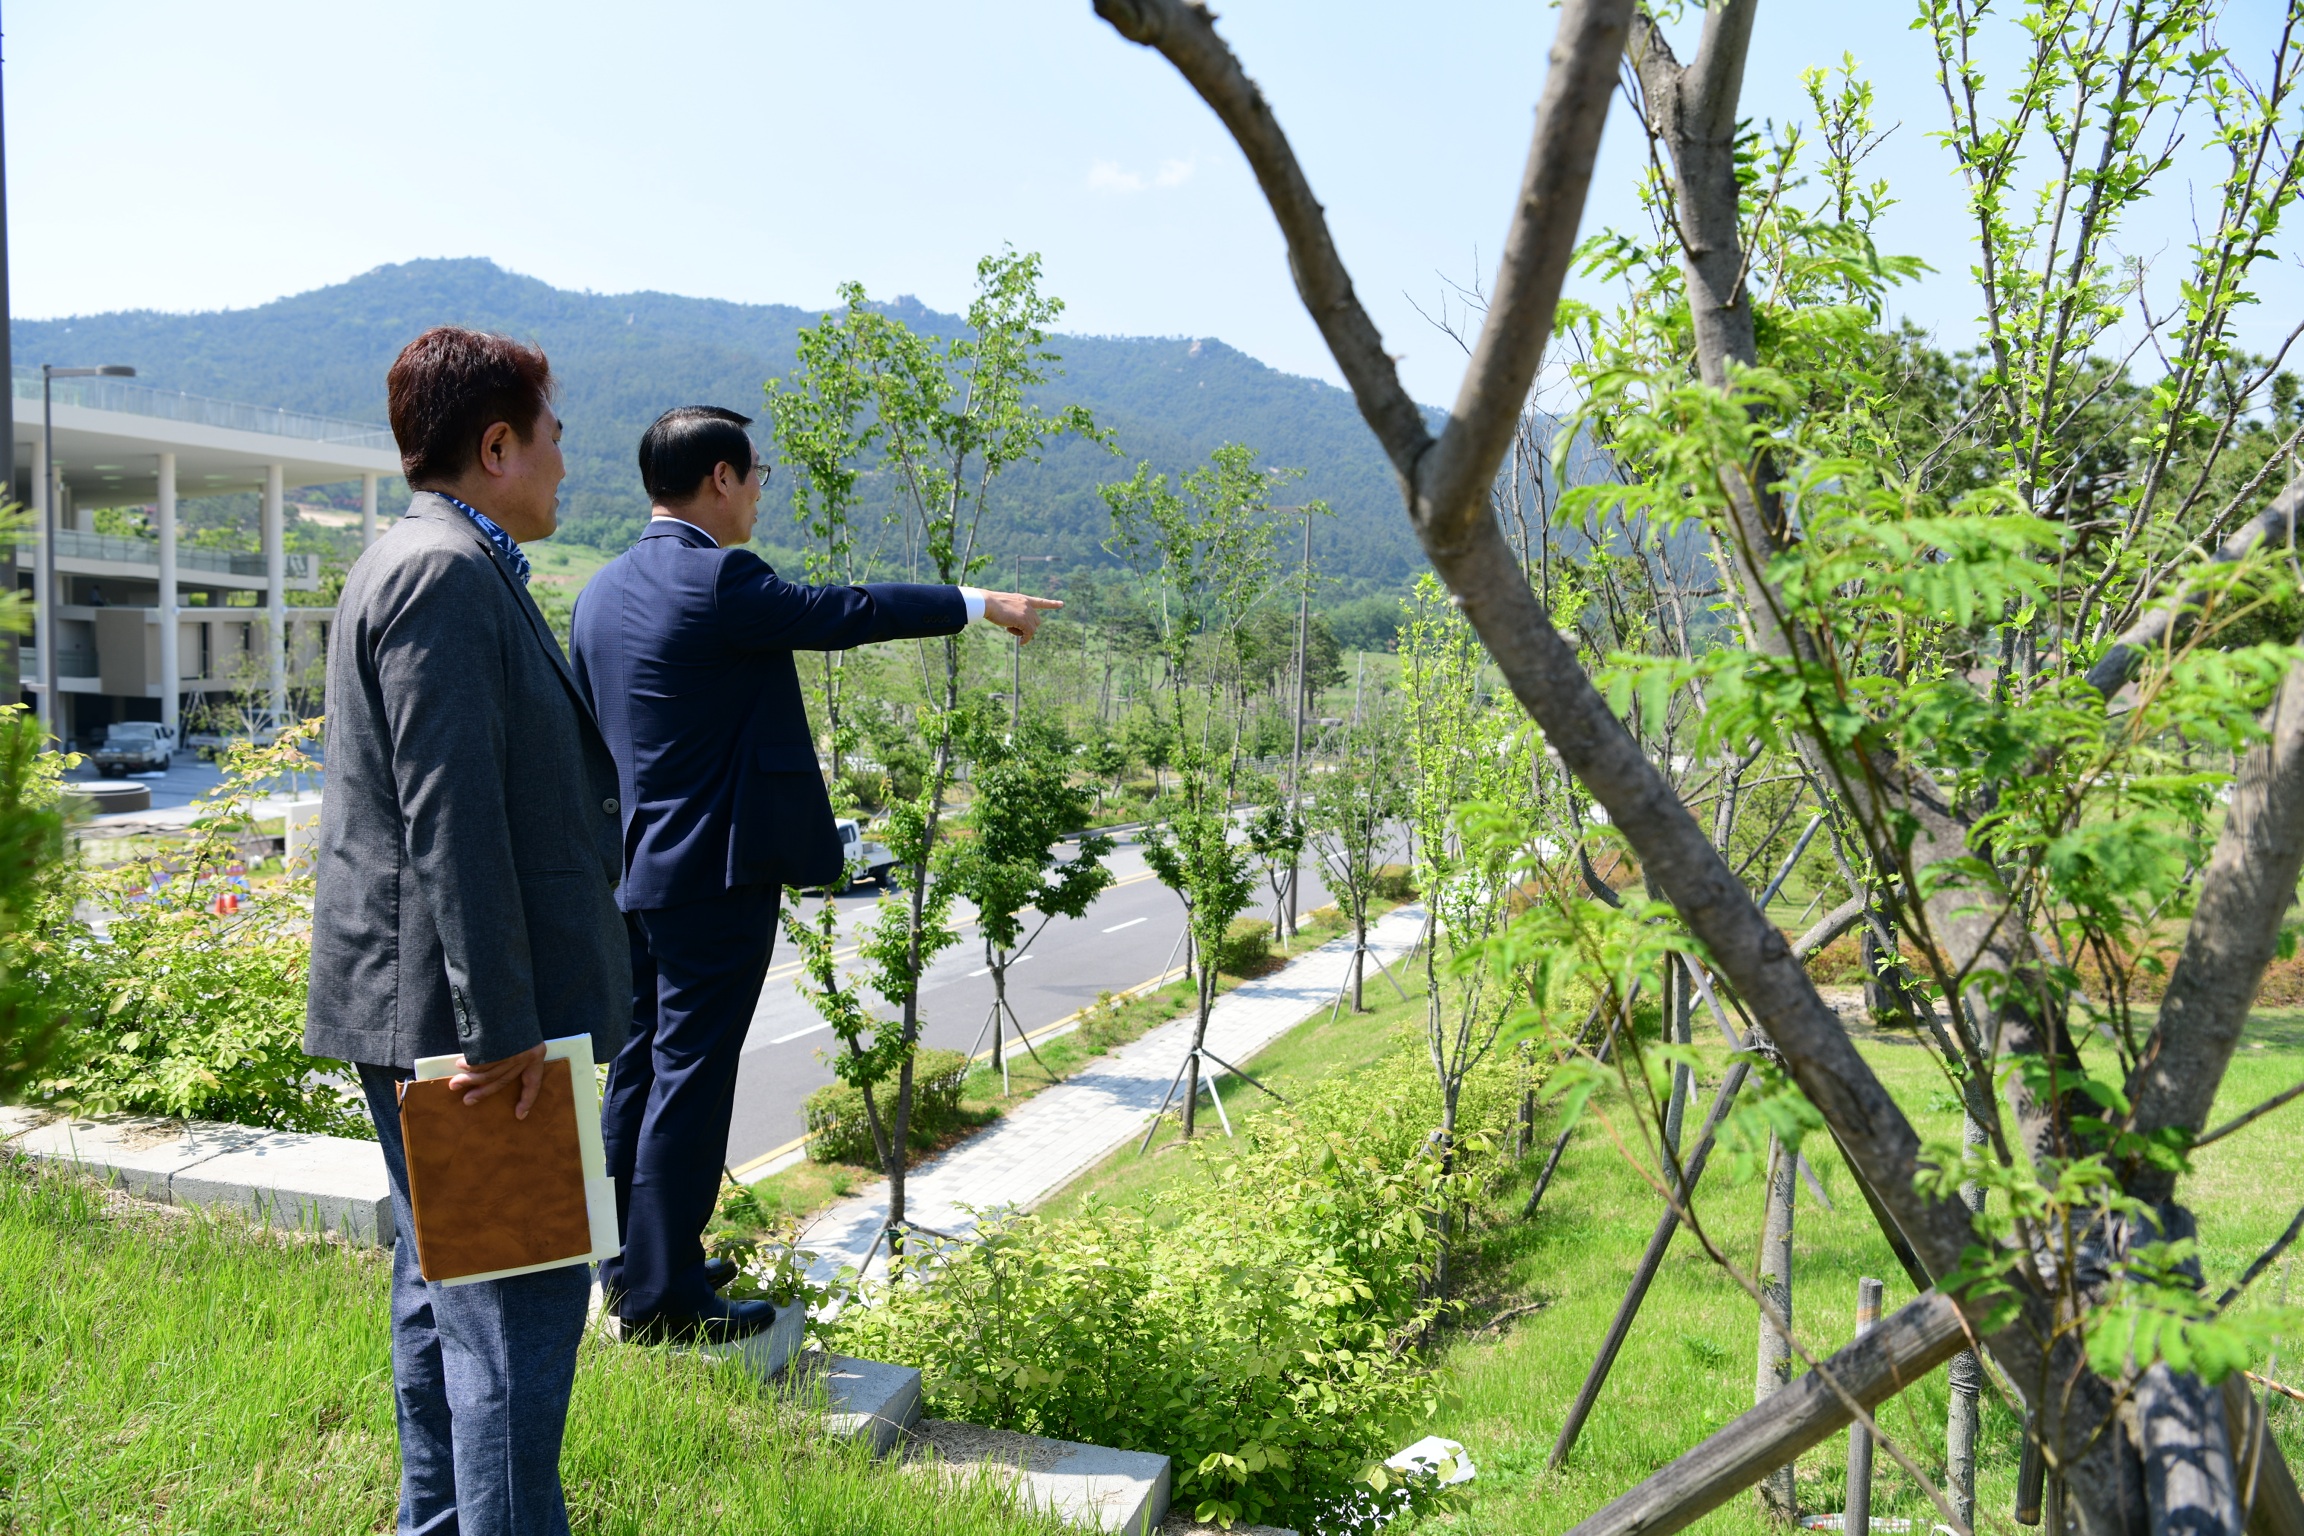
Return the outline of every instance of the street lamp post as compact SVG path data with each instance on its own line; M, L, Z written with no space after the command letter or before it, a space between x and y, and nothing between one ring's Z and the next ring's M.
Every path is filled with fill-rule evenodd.
M1021 650L1022 642L1019 638L1012 649L1011 732L1012 737L1020 728L1021 672ZM1048 563L1056 559L1055 555L1027 556L1017 555L1012 557L1014 563L1013 568L1014 590L1021 591L1021 563Z
M59 724L57 654L61 647L57 614L55 558L56 504L62 477L54 452L52 382L59 378L96 377L135 377L136 371L132 366L60 367L43 363L43 443L46 465L46 482L42 488L41 527L41 600L39 616L44 628L39 641L42 681L39 716L46 733L56 738Z
M1294 724L1289 788L1291 832L1300 840L1287 880L1287 937L1292 939L1297 931L1299 915L1299 884L1302 870L1301 847L1302 798L1301 773L1306 708L1311 529L1314 506L1307 505L1300 509L1304 515L1303 561L1300 575L1299 608L1296 648L1293 710Z

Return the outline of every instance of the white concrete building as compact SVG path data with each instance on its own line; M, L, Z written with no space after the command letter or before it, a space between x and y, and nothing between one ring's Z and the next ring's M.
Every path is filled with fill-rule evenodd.
M18 369L13 389L18 499L41 528L51 485L56 494L56 636L36 632L20 654L25 703L38 704L44 647L56 645L59 737L84 746L114 719L158 719L180 729L183 717L217 696L253 696L277 713L323 649L333 608L289 605L288 594L319 589L315 557L282 549L286 495L298 487L358 480L363 486L362 545L375 538L378 479L399 473L398 450L385 427L186 395L109 377L54 382L55 476L51 477L43 439L41 380L37 369ZM260 550L239 553L185 546L177 535L179 497L254 491L262 496ZM92 513L113 506L153 506L152 539L97 534ZM17 587L37 603L41 567L36 536L16 545Z

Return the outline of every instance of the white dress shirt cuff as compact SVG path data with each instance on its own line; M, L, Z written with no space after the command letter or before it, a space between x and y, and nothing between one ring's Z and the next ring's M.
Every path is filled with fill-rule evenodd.
M966 606L967 621L971 623L982 620L985 615L987 594L984 590L963 585L959 590Z

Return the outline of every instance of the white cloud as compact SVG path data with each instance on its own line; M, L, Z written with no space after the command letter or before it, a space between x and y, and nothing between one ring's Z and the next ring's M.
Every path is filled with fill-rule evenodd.
M1146 184L1142 175L1122 169L1116 162L1101 159L1092 165L1088 178L1088 185L1092 190L1123 193L1133 193L1143 191Z
M1194 162L1182 159L1163 160L1150 176L1123 167L1114 160L1098 160L1091 165L1087 179L1088 188L1095 191L1122 194L1136 194L1151 188L1172 189L1188 181L1194 173Z

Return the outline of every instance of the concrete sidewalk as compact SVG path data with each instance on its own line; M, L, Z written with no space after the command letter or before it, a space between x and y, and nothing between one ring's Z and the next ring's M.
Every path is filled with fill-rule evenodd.
M1143 1132L1165 1095L1190 1044L1192 1019L1172 1021L1084 1067L1080 1073L1028 1100L981 1133L912 1170L907 1183L910 1220L933 1231L963 1236L977 1223L963 1206L986 1212L1032 1206ZM1292 1028L1333 1005L1348 972L1353 943L1345 936L1267 976L1244 984L1218 1000L1211 1015L1205 1049L1225 1060L1246 1067L1256 1053ZM861 1266L887 1218L887 1185L882 1180L828 1209L809 1226L801 1245L817 1255L811 1271L819 1281L831 1281L842 1266ZM1376 955L1393 966L1412 947L1426 919L1422 908L1398 907L1370 928L1369 942ZM1216 1084L1231 1105L1256 1091L1226 1074ZM1389 986L1371 963L1366 984L1389 993Z

